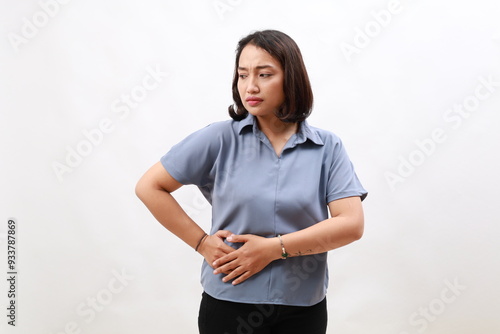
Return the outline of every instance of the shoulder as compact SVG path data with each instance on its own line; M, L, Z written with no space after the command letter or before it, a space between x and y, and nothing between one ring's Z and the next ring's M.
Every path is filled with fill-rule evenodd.
M201 140L205 140L209 142L215 139L230 139L233 134L237 132L237 125L235 121L231 120L227 120L223 121L219 121L215 122L209 124L204 127L197 130L187 137L195 137Z
M330 147L334 147L340 145L341 147L342 143L340 137L333 132L332 131L321 128L316 127L314 126L308 125L309 129L309 131L311 131L312 136L320 139L325 146Z

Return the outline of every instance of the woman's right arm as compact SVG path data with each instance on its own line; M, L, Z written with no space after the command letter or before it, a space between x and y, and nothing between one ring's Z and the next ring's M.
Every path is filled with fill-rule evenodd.
M190 218L171 194L175 190L179 189L182 185L169 174L159 161L147 171L138 182L135 189L136 194L158 221L166 228L194 249L205 234L202 228L198 225ZM233 233L229 231L220 230L216 234L207 236L198 248L198 252L203 255L210 265L219 258L235 250L222 241Z

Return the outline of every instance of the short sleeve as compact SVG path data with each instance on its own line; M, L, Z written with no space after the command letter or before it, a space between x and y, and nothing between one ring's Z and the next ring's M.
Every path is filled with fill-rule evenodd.
M215 163L221 146L218 126L214 123L207 126L193 133L171 148L160 160L162 164L172 177L184 185L193 184L199 187L206 187L213 183L214 176L213 173Z
M363 201L365 199L368 193L363 187L356 174L352 163L350 160L342 142L338 137L334 145L332 159L331 158L327 186L327 203L338 199L355 196L360 196Z

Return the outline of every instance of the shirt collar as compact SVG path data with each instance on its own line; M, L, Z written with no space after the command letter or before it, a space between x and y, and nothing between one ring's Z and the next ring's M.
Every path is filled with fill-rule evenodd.
M300 123L299 130L296 136L295 144L300 144L304 143L308 139L315 144L320 146L324 145L324 143L316 131L308 124L306 120L305 120ZM239 122L239 134L242 134L243 129L251 127L254 134L260 138L263 135L259 128L258 128L256 120L254 116L249 113L246 118L240 121Z

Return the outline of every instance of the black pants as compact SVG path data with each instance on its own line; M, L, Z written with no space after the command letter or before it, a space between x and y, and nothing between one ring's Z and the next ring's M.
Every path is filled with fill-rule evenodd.
M198 321L200 334L318 334L325 334L327 325L327 315L326 298L318 304L308 307L265 304L249 304L232 302L219 300L212 297L203 292Z

